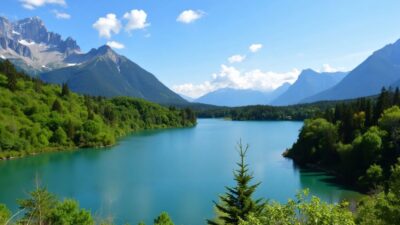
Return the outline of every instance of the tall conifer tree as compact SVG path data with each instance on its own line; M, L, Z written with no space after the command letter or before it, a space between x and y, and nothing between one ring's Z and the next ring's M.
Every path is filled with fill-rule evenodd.
M241 219L245 220L250 213L258 214L262 211L264 204L263 199L259 199L255 200L252 197L256 189L261 183L257 183L253 185L249 184L254 177L249 173L248 165L245 163L245 159L249 146L243 146L241 140L238 144L238 151L240 156L240 160L237 164L239 168L234 171L234 179L236 182L236 187L226 187L227 191L224 196L220 196L221 203L214 202L217 209L221 214L218 219L224 222L221 224L230 225L238 225ZM220 225L220 223L212 220L207 220L208 224L213 225Z

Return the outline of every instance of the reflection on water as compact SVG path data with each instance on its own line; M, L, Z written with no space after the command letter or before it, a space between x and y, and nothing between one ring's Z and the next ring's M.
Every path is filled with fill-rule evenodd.
M198 127L192 128L141 132L122 139L118 145L107 149L87 149L80 151L47 154L15 160L0 162L0 201L5 203L15 211L17 207L15 199L26 197L26 193L33 188L36 174L50 190L63 198L68 197L78 199L82 207L90 209L99 216L112 216L119 225L126 222L134 224L142 220L150 224L153 218L163 211L167 211L176 223L193 225L204 224L205 219L213 217L213 208L212 201L225 191L224 187L233 184L232 174L238 156L234 146L240 138L245 143L250 143L248 162L256 180L263 181L256 194L260 197L264 197L286 203L288 198L294 198L297 191L310 187L311 193L331 202L358 197L357 193L325 181L329 177L324 174L294 169L292 161L281 157L282 151L291 146L296 139L302 123L298 122L236 122L220 120L199 120Z

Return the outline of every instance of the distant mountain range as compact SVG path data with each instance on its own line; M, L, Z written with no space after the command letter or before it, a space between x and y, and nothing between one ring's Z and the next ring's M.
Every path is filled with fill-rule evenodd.
M324 100L341 100L373 95L378 94L382 87L399 87L400 83L400 40L399 40L393 44L390 44L377 51L376 51L363 62L349 73L344 79L335 86L327 90L305 99L301 102L312 102Z
M287 83L272 92L262 92L254 90L243 90L227 88L214 91L194 100L187 97L182 97L172 91L159 81L156 77L127 58L116 53L108 45L93 49L86 53L82 52L75 40L70 37L64 39L57 33L49 32L40 18L36 17L15 21L10 21L4 17L0 17L0 59L7 59L14 63L18 68L33 76L38 76L46 82L59 84L67 83L72 90L81 93L90 95L111 97L116 96L127 96L136 97L163 104L183 105L188 104L187 100L201 103L225 106L237 106L262 104L281 105L287 105L320 101L325 100L342 100L378 94L382 87L400 87L400 41L390 44L375 52L363 62L349 73L319 73L309 69L302 71L297 81L291 85Z
M269 102L267 97L264 98L264 103L260 99L261 94L253 98L258 99L257 103L275 105L279 106L330 100L342 100L374 95L378 94L383 87L392 88L400 87L400 39L394 43L385 46L381 49L376 51L358 66L348 73L339 72L335 73L319 73L309 69L302 71L297 80L282 94ZM203 98L207 97L207 103L211 104L226 105L233 105L232 100L230 96L235 96L231 93L225 95L226 91L219 92L218 90L207 95L211 95L213 101L210 100L210 96L204 96L200 100L204 102ZM254 103L253 101L242 102L243 104ZM219 96L217 99L215 95Z
M192 102L196 99L182 94L179 94L180 96L181 97L187 101L190 102Z
M136 97L163 104L187 104L185 100L162 84L156 77L125 57L117 54L108 46L103 46L97 49L93 49L86 53L82 53L76 41L69 37L63 40L59 34L49 32L40 18L36 17L20 20L15 22L11 22L4 17L0 17L0 58L4 59L8 59L12 62L19 68L34 76L38 76L46 82L59 84L66 83L69 85L70 89L76 92L90 95L111 97L118 96L125 96Z
M248 90L227 88L219 89L213 92L211 92L199 98L194 100L194 102L216 105L221 106L228 106L233 107L237 106L254 105L264 105L269 104L271 100L272 100L286 91L290 87L290 83L285 83L273 91L269 92L264 92L253 90Z
M226 88L220 89L209 93L193 101L196 102L221 106L228 106L232 107L250 105L270 105L281 106L297 104L306 98L326 90L332 87L342 80L346 75L347 73L343 72L327 73L319 73L311 69L307 69L302 71L297 80L292 85L289 83L285 83L275 90L268 92L264 92L253 90L245 90Z
M297 104L306 98L326 90L332 87L341 81L345 77L347 73L342 72L328 73L324 72L320 73L310 69L307 69L302 71L298 78L293 85L291 85L289 89L271 102L272 105L276 105L281 106Z

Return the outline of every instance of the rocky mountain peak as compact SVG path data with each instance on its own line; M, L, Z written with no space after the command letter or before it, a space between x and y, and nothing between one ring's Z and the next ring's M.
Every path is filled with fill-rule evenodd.
M13 30L12 31L13 33L18 34L18 39L21 39L37 43L43 43L52 47L63 53L69 53L75 51L80 51L80 47L77 45L76 41L69 37L64 41L60 35L56 33L50 32L47 29L43 21L38 17L32 17L16 21L12 25Z

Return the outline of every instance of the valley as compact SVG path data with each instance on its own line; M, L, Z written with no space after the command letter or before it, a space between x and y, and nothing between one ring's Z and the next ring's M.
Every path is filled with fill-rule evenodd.
M400 32L392 27L398 27L400 2L391 0L382 2L366 0L361 4L348 1L324 2L255 1L250 4L225 1L174 1L163 3L151 1L5 0L0 9L0 225L121 225L126 224L185 225L395 225L400 220Z

